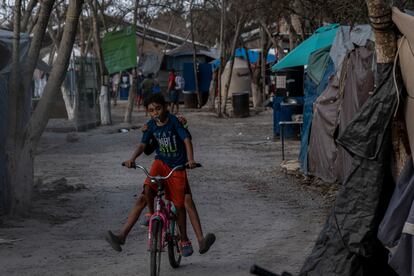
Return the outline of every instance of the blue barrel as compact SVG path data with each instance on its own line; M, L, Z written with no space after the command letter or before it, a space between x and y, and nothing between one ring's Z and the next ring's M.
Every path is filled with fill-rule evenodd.
M273 128L274 132L274 139L280 135L280 128L279 121L292 121L292 115L297 114L303 114L303 97L294 97L297 101L298 105L293 106L283 105L282 103L286 97L278 96L273 96L273 118L274 124ZM289 125L285 126L284 133L285 138L292 138L297 137L300 133L300 127L296 125Z
M129 88L122 88L121 86L120 91L119 95L120 99L121 100L128 100L129 90Z

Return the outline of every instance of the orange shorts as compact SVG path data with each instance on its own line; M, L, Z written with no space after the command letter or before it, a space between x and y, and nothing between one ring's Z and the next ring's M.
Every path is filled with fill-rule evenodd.
M176 170L169 179L162 181L165 189L165 198L173 202L176 207L184 207L184 202L185 194L191 194L191 191L188 180L186 170ZM150 175L155 176L157 175L166 176L170 173L171 169L168 165L166 165L163 161L156 159L152 164L150 171ZM157 184L151 184L150 179L147 177L143 185L149 185L149 187L155 191L157 191Z

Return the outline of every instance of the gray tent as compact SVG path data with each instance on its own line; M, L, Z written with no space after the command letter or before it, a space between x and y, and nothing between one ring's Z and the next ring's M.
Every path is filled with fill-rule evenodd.
M318 98L314 104L314 113L312 121L312 127L310 136L308 157L309 167L309 173L319 177L328 182L334 182L338 180L342 183L351 170L352 157L341 147L338 147L335 141L338 135L342 134L359 109L369 97L369 93L373 91L374 85L374 75L371 69L374 54L373 43L371 42L365 47L358 47L347 54L343 63L342 74L339 81L337 76L333 76L327 88Z

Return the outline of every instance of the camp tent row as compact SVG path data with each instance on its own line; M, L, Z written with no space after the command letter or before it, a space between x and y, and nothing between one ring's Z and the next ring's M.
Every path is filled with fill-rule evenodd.
M369 25L359 25L352 27L332 24L320 28L308 39L303 42L272 68L276 72L287 67L307 65L304 81L304 92L303 123L299 159L302 171L306 174L314 175L328 182L342 181L349 170L351 159L347 152L336 145L335 139L346 127L349 122L373 90L374 84L373 72L374 50L373 35Z
M303 172L318 176L328 181L339 181L342 185L336 197L335 203L311 252L305 261L299 275L414 275L414 181L414 168L410 148L414 148L414 128L412 122L414 114L414 81L411 77L414 66L414 54L412 50L414 43L414 17L393 8L392 18L403 36L398 43L398 63L375 64L374 51L374 43L369 26L359 26L352 28L339 26L330 47L313 50L308 59L308 71L314 66L323 72L321 80L328 79L326 87L321 88L310 72L305 77L305 97L310 108L304 107L304 128L309 127L308 133L304 130L301 145L300 161ZM404 165L400 171L391 172L391 159L394 152L391 142L391 126L397 107L402 105L408 134L409 147L400 144L399 161ZM402 79L397 72L401 69Z

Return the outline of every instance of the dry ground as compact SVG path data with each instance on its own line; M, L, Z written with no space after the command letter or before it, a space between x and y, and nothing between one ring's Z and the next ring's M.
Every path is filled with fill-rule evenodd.
M189 172L191 186L205 232L214 232L217 237L216 243L206 255L195 254L183 260L180 269L170 269L165 253L160 275L249 275L249 267L255 263L277 272L283 271L298 272L305 256L309 253L327 215L327 201L318 193L298 184L296 178L287 176L280 170L281 145L272 139L272 111L266 111L248 118L219 119L214 115L205 111L183 111L188 119L194 142L196 160L204 166ZM0 243L0 275L149 275L149 255L146 249L146 230L138 226L132 231L123 252L119 253L111 249L102 238L107 229L117 230L125 220L128 212L141 188L144 177L139 171L127 170L119 165L130 156L135 144L140 139L140 131L135 129L125 133L118 132L122 111L119 107L114 110L115 124L68 136L66 133L45 132L36 158L35 171L37 191L30 218L20 219L0 218L0 239L18 239L8 244ZM298 154L299 141L288 141L287 159L295 159ZM146 121L143 112L134 114L133 125L140 126ZM148 167L153 157L144 157L138 161ZM195 241L192 230L189 225L190 238Z

